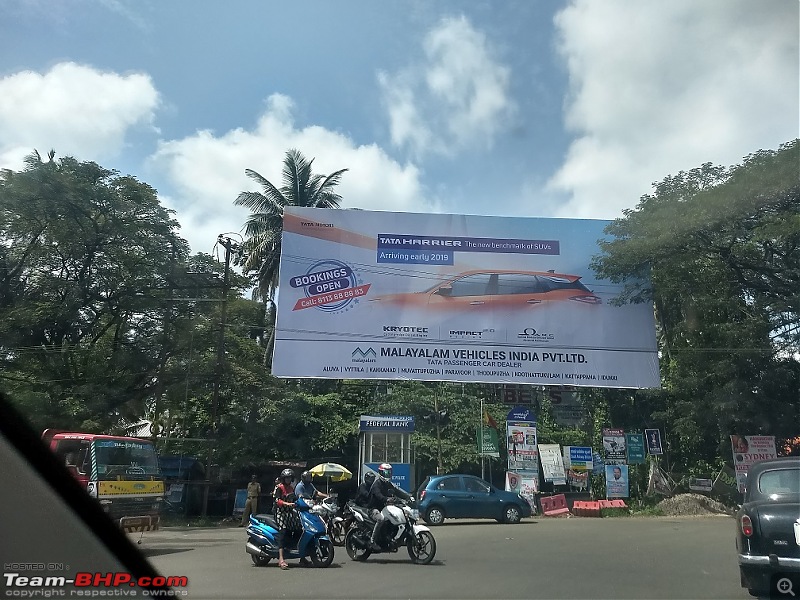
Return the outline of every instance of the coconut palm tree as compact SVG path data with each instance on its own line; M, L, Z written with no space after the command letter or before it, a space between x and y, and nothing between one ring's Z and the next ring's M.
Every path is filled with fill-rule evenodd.
M254 292L254 299L263 299L266 304L268 323L274 323L274 295L278 282L283 212L284 207L291 206L322 208L338 208L341 196L334 191L346 169L339 170L329 175L312 174L313 159L309 160L295 148L286 152L282 173L283 185L279 188L254 170L246 169L246 174L261 186L262 191L240 193L233 203L248 208L252 213L245 223L245 240L243 247L245 257L242 266L245 273L257 273L257 286ZM269 360L275 333L270 336L265 355L265 362Z

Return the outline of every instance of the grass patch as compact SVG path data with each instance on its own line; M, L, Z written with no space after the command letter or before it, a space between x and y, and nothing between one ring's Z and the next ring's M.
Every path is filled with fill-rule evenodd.
M600 513L600 517L625 517L630 516L630 511L626 508L615 507L611 508L601 508Z
M658 507L656 501L639 500L631 501L630 508L630 512L631 516L664 516L664 512Z

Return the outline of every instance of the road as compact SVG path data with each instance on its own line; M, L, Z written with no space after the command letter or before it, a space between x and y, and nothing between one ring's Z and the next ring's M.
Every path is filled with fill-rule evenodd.
M231 526L210 529L171 528L148 534L140 547L154 566L165 576L187 576L190 582L186 598L299 598L354 599L435 598L440 600L565 598L620 599L749 599L747 592L740 587L735 555L733 519L726 517L654 518L530 518L517 525L501 525L491 521L451 521L433 529L437 544L437 556L429 566L411 565L406 552L372 557L364 563L351 562L343 548L337 547L334 563L327 569L305 569L295 565L288 571L281 571L273 560L267 567L254 567L244 548L245 530Z

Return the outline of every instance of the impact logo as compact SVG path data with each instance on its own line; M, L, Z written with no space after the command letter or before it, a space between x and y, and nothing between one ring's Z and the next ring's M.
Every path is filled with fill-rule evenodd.
M343 262L336 260L324 260L311 265L305 274L290 278L290 287L302 289L305 296L297 301L293 310L300 310L310 308L314 308L327 313L339 313L348 311L359 302L359 298L367 294L370 284L364 285L353 269Z
M364 363L372 363L376 362L376 354L375 350L371 347L367 348L367 350L363 350L358 346L351 354L351 362Z
M472 330L462 329L449 329L448 335L450 339L473 340L481 340L487 334L493 334L496 329L476 329Z
M553 333L540 332L530 326L517 333L517 339L521 341L530 342L543 342L554 341L555 337Z

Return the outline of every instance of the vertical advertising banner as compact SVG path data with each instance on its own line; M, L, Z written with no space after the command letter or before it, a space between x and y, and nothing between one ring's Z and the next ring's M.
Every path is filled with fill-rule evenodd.
M567 483L573 490L583 491L587 490L589 485L589 476L593 469L593 456L591 447L565 446L563 451L564 455L564 464L566 471Z
M535 423L524 421L507 421L507 439L508 461L508 469L518 471L534 471L538 473L538 454L536 432L536 427Z
M499 451L499 442L497 430L488 426L479 425L476 430L477 452L479 455L497 458L500 456Z
M640 434L625 434L627 450L627 464L644 464L645 460L644 435Z
M560 444L540 444L538 447L543 476L545 481L551 482L555 485L566 485L566 475L561 454Z
M730 436L736 475L736 479L737 487L740 493L744 493L746 484L746 479L749 468L753 463L758 461L777 457L775 438L774 436L755 436L734 434Z
M602 428L603 439L604 459L604 464L624 464L626 460L626 439L623 429Z
M663 451L661 437L661 433L659 429L645 429L645 436L649 455L662 455Z
M605 467L606 489L606 498L629 498L628 466L624 464L607 464Z
M660 387L653 307L647 303L616 306L613 301L626 285L599 278L589 266L600 250L597 240L610 238L603 232L609 221L402 213L286 207L284 211L273 372L278 377L389 379L638 388Z
M506 438L508 458L508 471L528 471L536 474L538 480L538 456L536 426L536 418L530 408L519 406L511 409L506 418Z

